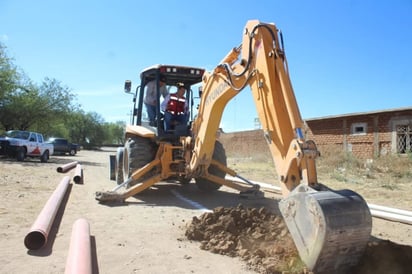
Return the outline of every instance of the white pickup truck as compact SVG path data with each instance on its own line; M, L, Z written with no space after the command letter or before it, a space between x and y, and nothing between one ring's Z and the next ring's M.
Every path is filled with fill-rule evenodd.
M16 157L17 161L23 161L27 157L39 157L41 162L47 162L50 155L54 154L54 149L53 145L45 142L42 134L34 132L17 130L10 130L0 137L0 155L5 155L11 157Z

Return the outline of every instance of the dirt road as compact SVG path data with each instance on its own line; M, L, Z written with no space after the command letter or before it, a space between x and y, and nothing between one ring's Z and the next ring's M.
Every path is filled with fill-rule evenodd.
M265 199L255 200L245 200L229 189L224 188L212 196L199 192L194 184L186 186L162 183L144 192L137 197L130 198L127 203L114 205L101 205L95 199L95 191L111 190L116 184L109 180L109 171L108 162L110 151L80 151L76 157L52 156L48 164L43 164L35 159L22 162L0 158L0 187L1 191L0 208L1 226L0 273L64 273L73 223L80 218L86 218L90 225L94 273L256 273L256 270L251 270L241 258L216 254L199 248L200 242L189 241L185 235L188 226L194 216L198 217L216 207L235 207L240 203L248 207L273 209L277 204L273 201L279 197L268 195ZM46 246L38 250L29 250L23 245L24 238L53 191L64 176L73 176L73 170L66 174L56 173L57 166L77 160L83 166L84 184L70 184L68 191L51 229ZM373 235L381 239L388 239L408 247L407 251L412 251L412 229L408 226L374 219Z

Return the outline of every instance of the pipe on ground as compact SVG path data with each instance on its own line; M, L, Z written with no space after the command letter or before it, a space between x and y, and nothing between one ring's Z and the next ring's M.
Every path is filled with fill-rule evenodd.
M412 212L410 211L394 208L373 204L369 203L368 205L371 210L373 210L385 212L392 213L398 215L410 217L412 218Z
M368 206L373 217L379 218L390 221L398 222L406 224L412 225L412 212L410 211L393 208L367 203ZM281 194L281 189L280 187L265 183L252 181L252 183L258 184L262 187L270 189L279 194ZM229 179L240 182L244 182L238 178L227 175L226 177Z
M387 220L399 222L406 224L412 225L412 216L410 216L399 214L394 212L382 211L383 210L370 209L371 213L372 216L375 217Z
M25 246L30 250L36 250L41 248L47 243L48 235L50 231L52 225L61 203L65 195L68 188L70 182L70 178L66 175L61 181L44 206L42 210L33 224L29 232L25 237L24 242Z
M75 173L73 179L76 184L84 183L83 182L83 175L82 168L80 164L77 164L76 166Z
M79 162L75 161L70 163L57 167L57 172L61 173L65 173L70 170L74 168L78 163Z
M82 218L77 219L73 225L70 245L69 252L66 263L65 274L87 274L92 273L92 260L91 251L90 232L90 228L89 224L86 219Z

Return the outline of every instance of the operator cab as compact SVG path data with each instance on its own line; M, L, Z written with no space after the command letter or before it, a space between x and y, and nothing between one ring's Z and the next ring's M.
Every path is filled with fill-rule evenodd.
M201 82L205 71L203 68L169 65L155 65L143 70L140 74L140 84L136 89L133 100L132 119L131 124L145 127L155 131L158 138L163 139L173 138L190 135L190 124L194 117L193 101L194 99L192 89L193 86ZM166 131L165 129L164 114L161 108L161 104L164 99L161 93L161 80L165 83L168 94L175 94L178 86L184 86L186 93L185 92L186 105L188 109L186 123L180 124L173 124L171 129ZM155 80L156 98L155 110L156 116L155 122L150 124L147 109L144 103L144 99L147 92L147 84ZM125 83L125 92L131 93L131 81L127 80Z

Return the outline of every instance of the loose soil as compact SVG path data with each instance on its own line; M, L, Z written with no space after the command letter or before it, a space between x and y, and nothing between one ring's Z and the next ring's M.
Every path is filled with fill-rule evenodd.
M267 212L265 208L255 209L247 209L239 206L235 208L217 208L211 213L205 213L200 218L194 217L191 224L186 232L186 236L190 239L201 242L200 248L218 254L241 257L249 267L259 273L309 273L299 258L297 251L283 219L275 214ZM345 271L344 273L362 274L367 273L411 273L412 246L399 245L387 240L371 237L366 249L365 255L361 258L359 264Z
M42 164L35 158L20 163L10 159L0 159L0 207L1 225L0 273L64 273L73 223L79 218L86 218L90 225L93 265L93 273L301 273L307 272L298 257L293 243L282 219L277 212L275 205L280 196L269 192L264 200L243 200L233 191L224 187L211 196L199 192L193 183L185 186L164 183L155 186L121 204L103 205L94 200L95 191L110 190L116 185L109 178L108 155L115 153L112 149L99 151L80 151L76 157L52 156L48 164ZM350 273L412 273L412 226L373 218L373 231L365 253L360 262ZM83 184L71 184L53 223L45 246L38 250L27 250L23 243L24 237L63 176L73 176L73 170L64 175L56 172L57 167L76 160L83 166ZM388 205L410 210L406 201L399 198L399 194L385 188L373 188L373 196L366 198L379 202L382 196L388 201ZM259 175L268 171L266 167L249 163L246 168L242 165L243 159L230 160L241 176L260 181ZM187 198L213 211L205 212L197 206L188 205ZM411 188L402 195L410 196ZM176 199L180 195L187 199ZM272 181L274 177L264 176Z

